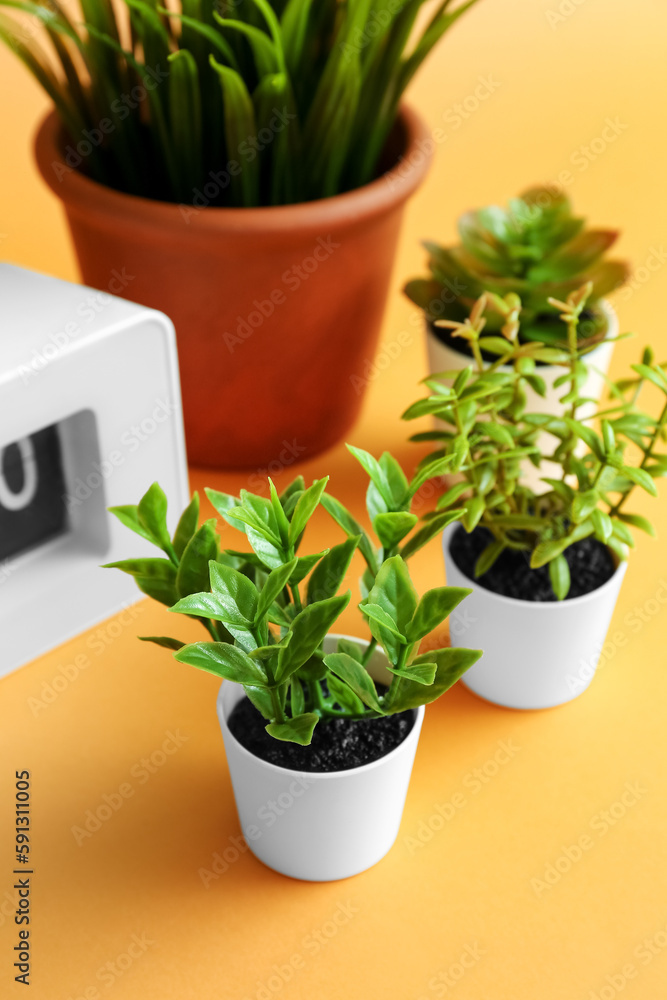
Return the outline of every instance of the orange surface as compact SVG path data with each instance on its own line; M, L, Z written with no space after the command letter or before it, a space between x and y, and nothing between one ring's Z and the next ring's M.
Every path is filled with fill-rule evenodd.
M564 708L523 714L487 705L459 687L427 712L401 832L394 850L376 868L344 883L303 884L275 875L234 845L239 831L214 708L216 681L172 662L166 653L139 645L134 634L169 632L169 614L145 601L120 620L83 635L1 682L0 854L0 995L38 1000L191 1000L416 1000L450 996L470 1000L661 1000L667 984L667 875L665 603L667 599L667 502L640 498L637 507L656 522L661 540L639 538L609 634L615 639L589 692ZM409 465L414 459L397 414L413 399L426 363L418 318L399 293L400 283L421 268L420 237L452 238L455 216L466 207L504 199L526 184L571 173L566 185L579 208L597 224L618 224L624 231L621 248L638 269L633 287L615 298L623 328L637 329L666 356L664 272L667 212L664 194L667 7L656 0L566 0L558 21L559 0L486 0L461 23L421 75L411 94L433 126L443 127L435 168L408 212L377 369L369 368L369 394L352 441L375 452L389 446ZM36 178L29 152L30 136L46 102L13 59L1 52L0 226L2 257L74 280L75 266L58 206ZM11 865L13 773L23 767L32 770L34 802L33 984L29 994L12 980ZM362 476L340 448L300 468L297 464L279 475L331 473L333 491L358 509ZM125 783L133 792L95 834L78 846L71 830ZM419 588L442 583L441 556L436 542L413 563ZM77 656L85 666L43 710L34 701ZM581 150L602 134L607 118L623 126L616 138L589 161ZM141 762L159 750L168 733L183 735L179 748L150 773ZM238 489L244 477L194 473L192 485ZM474 106L479 77L493 81L494 93L459 120L456 104ZM205 887L199 872L227 849L228 868ZM634 360L639 343L624 342L616 348L613 375ZM310 539L314 551L325 544L323 516ZM493 760L503 742L513 750L500 765ZM346 613L345 629L358 629L353 611Z

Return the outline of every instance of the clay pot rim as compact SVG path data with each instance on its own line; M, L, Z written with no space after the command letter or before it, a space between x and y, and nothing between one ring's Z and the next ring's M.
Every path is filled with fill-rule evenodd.
M91 179L65 164L63 157L64 133L56 110L49 111L38 127L34 142L35 157L40 174L53 193L66 204L67 210L100 220L106 217L116 229L119 217L131 217L133 227L162 228L173 232L174 228L200 234L280 232L309 229L319 233L336 224L360 223L382 214L406 201L423 180L430 166L434 144L428 127L413 109L403 103L398 118L405 131L405 149L394 167L370 183L354 190L330 197L291 205L248 208L206 207L186 219L178 203L156 201L118 191ZM65 171L58 180L53 167L56 163L63 166ZM410 157L416 150L420 155L412 162Z

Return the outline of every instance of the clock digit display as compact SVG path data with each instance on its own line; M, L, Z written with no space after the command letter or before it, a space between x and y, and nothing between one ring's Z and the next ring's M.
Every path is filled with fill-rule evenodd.
M41 430L30 436L0 448L0 560L17 555L66 532L68 525L67 514L63 498L66 491L58 427L54 425Z

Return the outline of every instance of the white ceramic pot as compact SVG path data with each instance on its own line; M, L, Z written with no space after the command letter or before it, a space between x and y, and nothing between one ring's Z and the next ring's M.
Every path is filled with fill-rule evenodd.
M546 397L541 397L530 387L526 385L527 411L561 415L563 408L560 399L568 390L568 386L554 387L554 381L566 372L563 366L540 365L537 372L546 382ZM441 341L426 323L426 333L429 370L432 375L442 371L460 370L468 366L472 359ZM603 375L608 373L614 346L613 342L606 340L587 355L587 363L599 371L591 370L587 380L582 387L581 395L598 400L603 393L605 386ZM542 476L560 477L559 467L549 462L543 462L539 471L527 460L522 463L523 482L536 492L545 492L550 487L540 481ZM608 302L602 300L600 305L608 324L607 338L617 337L619 328L616 313ZM552 435L544 433L538 437L537 444L543 452L553 451L559 441ZM591 415L595 409L594 403L580 407L578 412L581 420ZM446 385L453 380L442 379Z
M559 602L530 602L502 596L480 586L457 567L449 551L451 540L459 525L455 523L443 531L443 545L447 586L471 587L474 591L465 600L465 613L451 637L452 645L483 649L483 657L465 673L462 683L479 696L493 703L515 709L536 709L553 707L571 701L587 688L594 675L627 566L625 561L619 563L613 576L601 587L583 596Z
M328 881L349 877L372 867L390 850L397 836L424 714L423 706L416 710L413 727L404 741L386 756L360 767L338 772L300 772L270 764L246 750L230 732L227 721L235 705L245 695L240 685L225 681L221 686L217 706L241 827L250 850L267 866L287 876L310 881ZM376 648L367 668L375 680L388 684L392 676L386 671L384 651ZM324 652L335 652L338 634L325 638Z

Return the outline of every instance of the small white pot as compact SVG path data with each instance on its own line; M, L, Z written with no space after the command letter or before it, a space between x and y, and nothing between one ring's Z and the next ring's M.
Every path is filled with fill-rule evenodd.
M461 618L451 636L452 645L483 649L483 657L464 674L461 682L477 695L493 703L515 709L536 709L554 707L574 699L590 685L600 656L627 565L625 561L619 563L613 576L602 586L586 595L559 602L531 602L503 596L481 587L458 568L449 551L451 540L459 525L455 522L442 532L447 586L471 587L473 591L465 601Z
M538 367L536 371L546 382L546 397L540 397L530 386L526 386L527 411L558 415L562 415L563 407L559 400L568 390L568 386L554 387L554 381L567 371L563 366L544 365ZM427 321L426 327L427 349L430 374L436 374L441 371L460 370L471 364L472 358L444 343L435 335ZM586 362L592 366L587 379L581 389L581 395L599 400L605 388L604 376L608 373L614 346L610 339L606 339L586 356ZM543 462L540 470L536 469L529 460L524 460L521 465L523 482L536 492L545 492L550 487L540 481L543 476L560 477L560 469L554 463ZM617 315L609 303L602 299L599 305L607 320L608 326L607 338L617 337L619 328ZM546 432L538 436L537 443L543 453L553 451L559 440ZM595 404L587 404L578 409L579 420L594 414ZM451 384L452 380L443 379L444 384ZM505 366L501 366L500 371L511 370Z
M241 827L250 850L267 866L287 876L310 881L328 881L349 877L372 867L389 851L397 837L424 714L423 706L416 710L412 729L404 741L384 757L358 768L335 772L300 772L270 764L246 750L230 732L227 722L234 707L245 694L240 685L224 681L218 697L217 708ZM367 668L375 680L388 684L392 676L385 670L386 659L383 650L376 648ZM329 635L324 642L324 652L334 652L339 635Z

